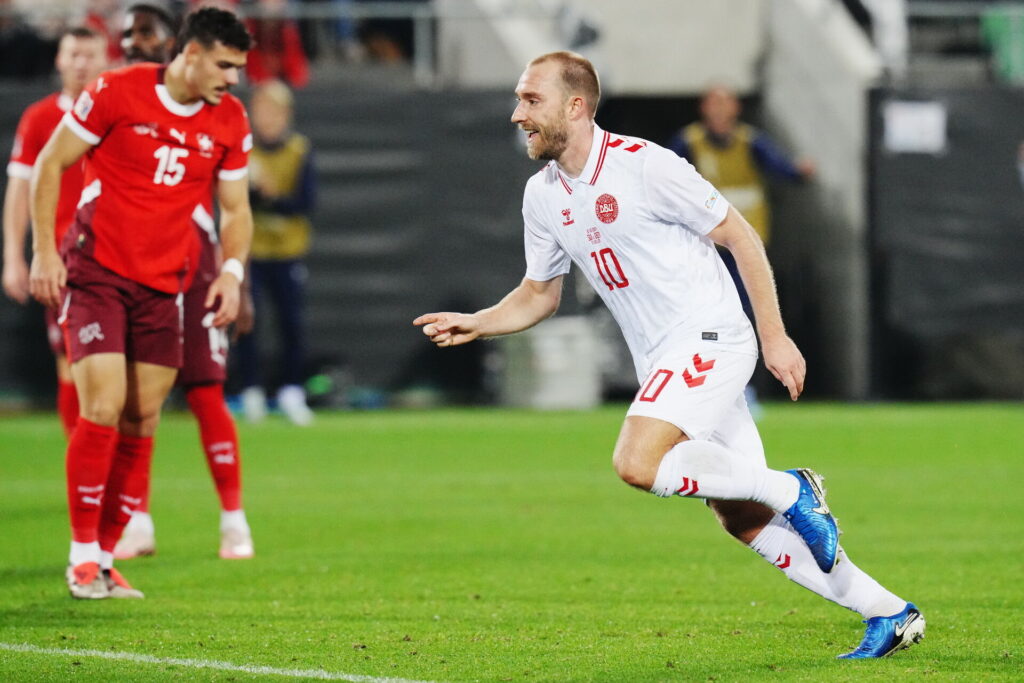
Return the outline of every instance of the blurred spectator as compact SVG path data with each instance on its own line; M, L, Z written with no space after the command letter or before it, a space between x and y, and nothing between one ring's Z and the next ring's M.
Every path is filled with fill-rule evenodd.
M297 22L286 17L287 0L259 0L256 6L257 11L253 17L246 20L247 27L254 38L255 44L248 56L247 73L251 81L256 84L273 79L283 80L293 88L301 88L308 84L309 76L309 65L302 43Z
M370 57L378 61L390 63L411 60L415 48L414 41L414 21L410 18L371 18L362 22L359 29L360 37ZM403 3L406 0L394 0ZM422 2L427 0L412 0ZM372 0L378 2L382 0Z
M0 77L9 78L31 79L47 75L52 72L57 49L57 40L46 40L35 32L16 12L10 0L0 0Z
M801 182L814 177L815 165L806 159L794 161L765 133L740 120L742 106L735 93L724 86L715 86L705 92L701 101L701 120L684 127L665 145L692 163L703 177L713 184L748 221L767 245L770 239L770 215L765 176L772 176L792 182ZM734 259L728 250L719 249L720 254L735 282L744 310L753 323L753 312ZM754 396L750 389L748 399L752 404Z
M292 130L293 95L284 83L272 79L254 89L250 109L254 143L250 155L250 192L254 224L250 269L256 324L252 332L239 339L237 354L243 381L242 404L247 419L259 422L266 414L265 394L260 375L259 332L266 318L263 312L266 301L273 302L280 335L281 357L276 366L282 374L277 400L278 406L293 423L301 425L310 424L313 416L307 405L303 383L306 350L305 293L306 268L303 259L309 248L311 232L309 217L315 202L315 176L309 139Z
M86 4L84 24L106 38L107 44L107 59L110 64L115 64L121 60L123 55L120 45L120 41L122 30L122 23L121 2L117 0L89 0Z

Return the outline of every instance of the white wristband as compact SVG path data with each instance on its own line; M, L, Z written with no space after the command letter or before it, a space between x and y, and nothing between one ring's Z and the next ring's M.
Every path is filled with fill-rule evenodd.
M240 260L236 258L229 258L222 264L221 273L229 273L236 277L240 284L243 282L245 273L244 267Z

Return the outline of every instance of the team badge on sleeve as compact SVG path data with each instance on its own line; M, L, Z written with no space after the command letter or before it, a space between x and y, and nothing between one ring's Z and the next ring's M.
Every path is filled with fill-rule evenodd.
M711 210L715 205L720 195L717 190L713 190L707 199L704 204L706 209Z
M595 212L599 220L604 223L610 223L616 220L619 212L617 201L614 196L606 193L598 197L595 204Z
M85 122L93 107L94 103L92 97L88 91L83 91L76 102L74 108L74 112L77 117Z

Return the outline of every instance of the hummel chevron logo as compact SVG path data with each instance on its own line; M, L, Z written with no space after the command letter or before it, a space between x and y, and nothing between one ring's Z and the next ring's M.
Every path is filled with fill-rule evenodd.
M788 553L784 555L780 553L777 559L773 564L780 569L785 569L789 567L791 563L791 557Z
M696 375L690 373L689 369L685 369L682 373L682 377L689 388L700 386L705 382L706 378L705 374L714 368L715 363L715 359L704 361L698 353L693 356L694 368Z
M691 496L697 493L699 489L699 486L697 480L684 477L683 476L682 485L676 492L677 495L684 496Z

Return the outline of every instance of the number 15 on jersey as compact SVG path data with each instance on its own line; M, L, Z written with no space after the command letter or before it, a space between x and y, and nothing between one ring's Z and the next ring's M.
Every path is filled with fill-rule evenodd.
M182 179L186 170L182 160L188 156L190 150L164 145L157 149L153 156L159 161L153 179L154 184L163 184L169 186L176 186Z

